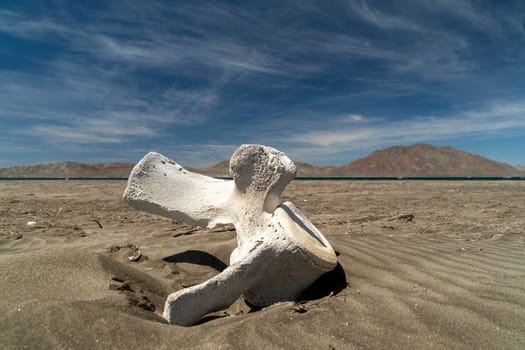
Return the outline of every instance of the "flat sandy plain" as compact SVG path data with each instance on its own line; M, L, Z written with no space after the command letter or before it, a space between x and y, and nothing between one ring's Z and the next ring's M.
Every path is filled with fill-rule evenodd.
M230 226L211 232L137 211L126 206L121 197L126 184L122 181L1 181L0 186L0 348L5 349L255 349L525 349L525 181L519 181L384 181L293 181L285 191L284 200L292 200L328 238L338 253L340 267L314 284L299 301L282 303L260 310L251 309L241 298L228 309L207 316L195 327L179 327L166 324L160 316L167 293L206 280L224 268L235 245L235 233ZM138 250L143 254L137 262L127 259Z

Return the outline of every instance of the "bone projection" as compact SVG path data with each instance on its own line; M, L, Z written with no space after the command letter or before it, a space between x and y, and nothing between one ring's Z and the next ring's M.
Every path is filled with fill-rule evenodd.
M133 207L189 224L212 228L217 225L231 223L235 226L237 234L237 246L230 256L230 266L214 277L198 285L180 290L169 295L166 301L163 316L172 324L188 326L193 324L206 314L229 306L242 294L250 304L263 307L279 301L294 300L307 287L320 276L336 267L336 256L330 244L318 229L290 202L280 203L280 196L286 185L292 180L296 173L296 166L285 154L273 148L260 145L241 145L230 159L230 170L233 180L223 180L201 175L188 171L175 162L157 153L150 152L132 169L124 195L125 201Z

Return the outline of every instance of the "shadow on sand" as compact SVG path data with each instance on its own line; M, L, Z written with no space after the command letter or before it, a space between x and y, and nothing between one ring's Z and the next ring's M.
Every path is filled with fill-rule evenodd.
M220 272L222 272L227 266L225 263L216 257L206 252L198 250L189 250L167 257L163 258L163 261L170 263L187 263L208 266Z

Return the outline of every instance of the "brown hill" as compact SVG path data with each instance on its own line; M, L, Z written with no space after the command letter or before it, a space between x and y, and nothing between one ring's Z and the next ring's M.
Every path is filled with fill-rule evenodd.
M229 161L222 161L218 163L209 167L196 169L190 167L186 167L188 170L196 172L205 175L209 176L224 177L229 177Z
M410 146L396 146L381 150L375 151L367 157L359 159L340 167L332 166L316 166L296 161L298 172L297 177L330 177L353 176L394 176L399 177L452 176L493 177L525 176L525 170L448 147L439 147L423 144L417 144ZM116 163L84 164L71 162L31 166L22 166L0 169L0 177L7 178L41 177L48 178L127 178L134 164L128 163ZM229 176L229 161L223 161L210 167L198 169L188 167L188 170L211 176Z
M36 177L47 178L127 178L134 164L128 163L111 163L87 164L72 162L63 162L59 163L53 163L44 165L26 166L17 166L8 168L0 169L0 177L7 178L32 178Z
M381 150L375 151L368 156L339 167L335 166L316 166L301 162L295 160L298 170L297 177L324 177L357 176L378 176L397 177L401 176L408 177L452 176L493 177L525 176L525 171L507 164L498 162L449 147L437 147L426 144L417 144L410 146L396 146ZM229 176L228 167L228 161L224 161L210 167L195 171L212 176Z
M367 157L359 159L344 166L344 173L348 176L450 176L496 177L523 176L525 172L507 164L498 162L449 147L437 147L425 144L417 144L410 146L396 146L374 152Z
M329 177L342 176L346 176L342 167L330 166L317 166L306 163L295 161L297 168L297 177Z

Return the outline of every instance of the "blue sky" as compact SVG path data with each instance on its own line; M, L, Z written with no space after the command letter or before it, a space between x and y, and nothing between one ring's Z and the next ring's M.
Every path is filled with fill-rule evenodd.
M525 1L400 0L396 1L235 1L227 2L124 0L100 1L1 1L0 8L0 167L71 160L82 162L135 162L147 152L156 149L184 165L205 166L228 158L241 143L268 144L286 152L293 159L321 165L341 165L381 148L423 142L440 146L446 145L515 165L525 165Z

